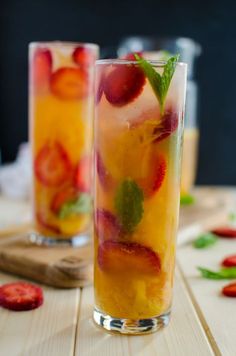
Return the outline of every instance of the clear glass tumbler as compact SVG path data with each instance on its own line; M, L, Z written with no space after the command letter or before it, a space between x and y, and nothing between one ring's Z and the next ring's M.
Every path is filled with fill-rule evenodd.
M98 46L94 44L55 42L31 43L29 47L29 116L33 174L33 211L35 230L31 235L31 240L37 243L53 244L58 243L65 243L79 245L86 243L89 237L91 226L91 183L93 120L94 97L93 93L94 79L94 63L98 56Z
M177 229L178 225L183 124L187 65L183 63L176 63L173 57L167 62L135 60L100 60L96 62L96 76L95 139L94 148L95 152L94 243L94 279L95 298L94 319L97 324L108 330L128 334L151 333L168 324L171 306Z

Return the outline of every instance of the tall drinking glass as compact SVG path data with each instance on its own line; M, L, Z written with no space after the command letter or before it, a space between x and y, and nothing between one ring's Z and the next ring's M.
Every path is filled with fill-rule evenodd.
M94 64L98 54L98 46L93 44L54 42L46 43L31 43L29 47L29 107L30 137L32 153L33 179L33 200L35 232L31 234L31 240L40 243L52 244L60 242L81 245L88 241L91 225L91 184L92 138L94 68Z
M180 189L180 171L186 79L186 64L173 62L173 58L167 62L150 62L122 60L97 60L96 69L95 147L95 234L94 238L95 298L94 319L97 324L108 330L131 334L154 332L164 325L168 324L171 305L175 256L176 236L178 224ZM170 75L172 70L172 80Z

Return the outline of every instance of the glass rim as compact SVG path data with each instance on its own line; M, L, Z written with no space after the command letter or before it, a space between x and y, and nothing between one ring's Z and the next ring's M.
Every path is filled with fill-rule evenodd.
M85 42L80 42L66 41L54 40L52 41L33 41L28 43L28 46L31 48L42 46L59 47L57 46L69 47L82 46L80 47L99 49L99 45L95 43Z
M104 64L110 65L108 64L122 65L133 64L138 65L137 61L135 60L131 60L116 58L113 58L109 59L100 59L96 60L95 64L98 65L106 65ZM146 61L155 67L164 67L167 62L168 61L160 60L147 60L146 58ZM187 63L183 62L177 62L176 65L179 66L187 67Z

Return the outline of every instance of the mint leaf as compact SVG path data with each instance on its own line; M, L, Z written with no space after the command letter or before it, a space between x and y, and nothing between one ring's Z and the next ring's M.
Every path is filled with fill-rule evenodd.
M213 271L200 267L196 268L201 272L202 277L209 279L221 280L224 279L235 279L236 277L236 267L224 268L221 269L217 272Z
M185 195L181 195L180 200L180 204L183 205L190 205L194 203L195 201L195 197L189 194L183 194Z
M160 75L149 62L142 58L137 54L134 54L139 66L141 67L149 81L159 102L161 109L161 113L163 113L164 108L164 104L171 80L175 71L176 65L178 61L180 55L176 55L168 59L164 67L163 73L164 74Z
M79 197L75 200L69 201L63 204L59 212L59 217L60 219L64 219L68 217L73 214L80 214L87 213L91 212L91 197L89 194L85 193L81 193Z
M119 220L122 225L124 230L129 233L133 231L142 218L143 212L143 199L144 199L142 191L135 181L129 179L125 179L119 186L116 193L115 198L115 207Z
M218 238L213 234L211 233L207 233L199 236L193 243L193 245L194 247L199 249L208 247L213 245L217 242Z

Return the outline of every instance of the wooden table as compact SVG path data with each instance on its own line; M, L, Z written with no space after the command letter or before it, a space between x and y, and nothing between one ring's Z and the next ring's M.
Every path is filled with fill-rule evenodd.
M0 308L0 356L70 356L74 355L81 356L142 356L194 356L217 355L236 356L236 300L220 296L219 292L221 288L228 281L211 281L200 278L195 266L199 265L217 269L220 261L225 255L236 252L236 241L226 241L220 240L214 247L204 250L195 250L189 242L182 243L178 248L176 274L172 318L169 326L158 333L144 336L126 336L112 335L102 331L93 324L92 317L93 293L92 286L81 289L56 289L44 286L45 303L41 308L28 312L12 312ZM20 279L0 272L0 284ZM196 234L192 229L188 239L194 238Z

